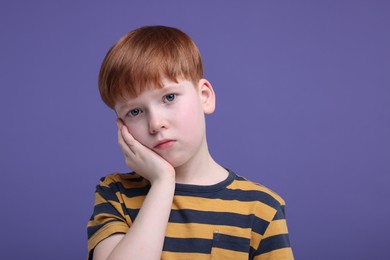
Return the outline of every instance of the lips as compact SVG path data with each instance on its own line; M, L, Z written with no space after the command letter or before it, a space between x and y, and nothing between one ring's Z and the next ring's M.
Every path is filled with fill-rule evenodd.
M162 150L167 149L171 147L175 144L176 141L174 140L162 140L158 142L154 147L156 149Z

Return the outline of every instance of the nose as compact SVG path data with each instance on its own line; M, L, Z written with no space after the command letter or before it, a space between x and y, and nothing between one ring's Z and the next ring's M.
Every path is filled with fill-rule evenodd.
M151 111L149 111L148 120L149 126L149 130L150 134L156 134L162 130L162 129L166 129L168 125L166 120L162 112L155 110Z

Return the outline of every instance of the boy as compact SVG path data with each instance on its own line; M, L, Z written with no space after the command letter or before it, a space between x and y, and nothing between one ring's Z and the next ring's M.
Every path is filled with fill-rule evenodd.
M224 168L214 161L208 150L205 127L205 114L213 113L215 106L215 94L211 85L203 76L203 69L199 51L191 39L178 29L161 26L148 26L134 30L123 37L110 49L103 62L99 75L99 88L103 101L117 113L118 143L125 157L127 166L135 172L127 174L114 174L103 178L97 187L94 212L88 224L88 239L89 259L275 259L293 259L284 214L284 202L277 194L262 186L249 181Z

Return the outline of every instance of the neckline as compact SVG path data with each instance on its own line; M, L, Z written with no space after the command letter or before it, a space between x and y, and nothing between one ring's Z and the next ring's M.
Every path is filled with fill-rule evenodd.
M202 185L184 184L176 183L175 187L175 191L186 192L203 192L201 193L209 192L213 192L218 191L226 187L230 184L232 183L235 178L236 174L232 171L229 169L225 169L228 171L228 175L226 179L218 183L210 185Z

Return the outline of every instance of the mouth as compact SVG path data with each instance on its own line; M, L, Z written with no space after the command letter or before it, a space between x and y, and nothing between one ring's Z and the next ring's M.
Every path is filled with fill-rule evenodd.
M162 140L158 142L154 147L156 149L162 150L167 149L171 147L175 144L176 141L174 140Z

